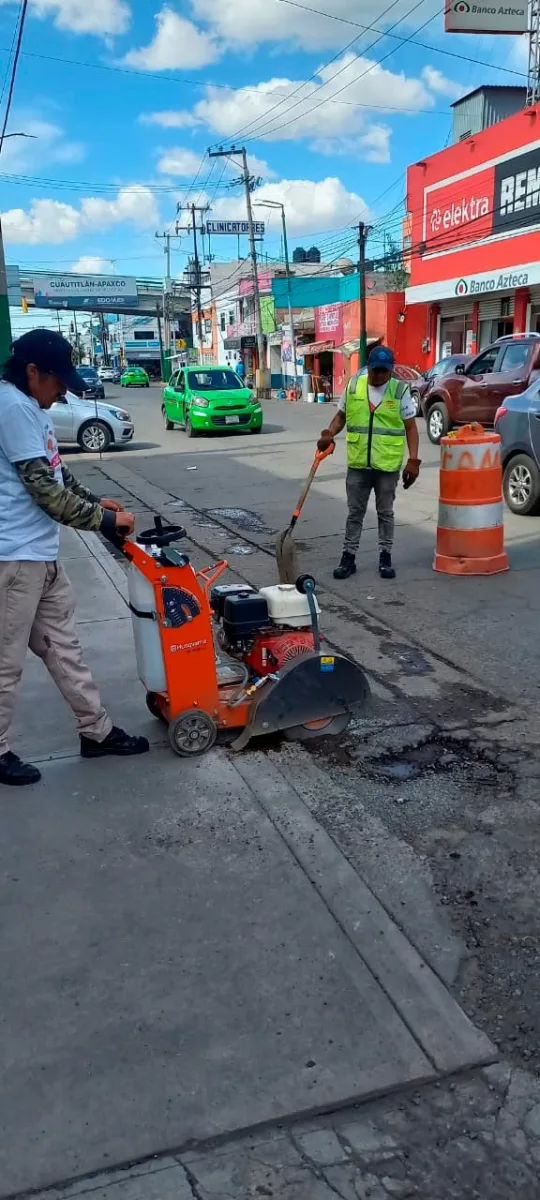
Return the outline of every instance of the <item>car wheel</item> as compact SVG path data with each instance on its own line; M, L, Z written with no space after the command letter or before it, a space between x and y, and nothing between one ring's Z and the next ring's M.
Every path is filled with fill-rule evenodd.
M185 433L188 438L194 438L198 436L198 432L193 426L190 417L186 415L185 422Z
M105 452L109 447L112 440L112 436L108 427L102 422L98 420L91 420L82 426L79 432L77 440L82 450L88 453Z
M411 398L415 406L415 415L418 416L420 412L420 397L419 393L415 390L411 390L410 395L411 393Z
M503 482L503 490L506 503L511 511L519 515L530 515L540 510L540 473L534 460L524 453L513 458L507 465L504 471Z
M260 426L252 429L252 433L255 434L261 434L263 426L261 424Z
M443 402L437 402L430 407L427 417L427 431L429 439L433 444L438 445L443 437L449 432L450 424L447 407Z
M169 420L165 407L163 405L162 409L162 413L164 425L167 431L171 431L174 427L174 423Z

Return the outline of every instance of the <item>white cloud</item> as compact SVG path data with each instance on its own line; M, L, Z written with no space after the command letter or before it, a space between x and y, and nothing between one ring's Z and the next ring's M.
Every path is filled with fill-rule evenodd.
M130 25L131 9L126 0L30 0L30 8L34 16L43 18L52 17L56 26L60 29L80 34L95 34L102 37L124 33ZM15 0L0 0L0 5L13 4Z
M310 139L315 148L324 153L343 153L336 139L344 139L343 146L348 152L371 161L388 161L390 129L380 122L380 113L425 111L434 106L434 99L422 80L409 77L404 73L387 70L374 60L348 53L330 67L321 68L316 80L304 83L284 77L261 81L258 85L227 93L211 85L207 86L205 96L197 102L193 110L194 119L204 123L221 138L232 136L243 127L248 136L270 141ZM377 112L378 121L373 123L369 109Z
M189 128L201 123L191 112L182 110L165 110L141 114L139 119L143 124L152 125L157 125L163 128Z
M198 174L201 162L202 153L197 153L189 149L179 147L175 147L163 152L158 162L158 170L165 174L187 178Z
M211 36L188 20L174 12L170 7L164 6L156 16L156 31L153 40L145 47L129 51L122 61L126 64L134 67L152 70L162 70L180 68L199 68L215 61L220 55L220 49Z
M155 227L159 217L155 200L151 190L141 184L120 189L116 197L110 200L94 197L84 198L78 207L70 204L48 199L33 200L27 210L21 208L9 210L2 214L3 231L6 242L18 244L60 244L74 239L88 231L104 230L127 222L139 228Z
M323 10L328 16L320 15L274 0L209 0L191 0L194 17L205 20L218 36L233 46L245 46L251 50L261 43L284 43L287 48L300 46L304 50L325 49L342 45L356 34L362 37L362 30L330 18L340 17L357 21L365 26L388 27L401 21L402 25L411 6L410 0L399 0L385 18L389 0L362 0L361 4L351 4L351 0L316 0L311 6ZM432 12L440 11L440 0L432 0ZM409 27L417 18L417 14L410 14ZM299 0L299 4L309 5L310 0Z
M369 215L367 204L358 193L348 191L338 178L329 177L319 182L308 180L282 180L277 183L267 183L256 192L257 201L268 199L281 202L286 206L287 224L290 234L296 236L322 232L353 223ZM241 197L224 197L213 203L212 214L216 219L245 219L245 199Z
M71 266L71 271L75 273L85 274L95 274L102 275L111 273L113 268L113 260L104 258L99 256L83 255Z
M2 170L8 173L19 173L29 171L36 173L36 168L53 162L66 163L81 162L85 156L86 150L83 143L66 139L65 132L59 125L42 119L38 119L19 111L18 115L14 116L11 122L12 131L20 131L32 136L25 138L10 138L4 144L2 151Z
M435 94L451 98L453 100L463 95L468 90L464 84L448 78L439 70L428 65L423 68L421 74L423 80L428 88Z

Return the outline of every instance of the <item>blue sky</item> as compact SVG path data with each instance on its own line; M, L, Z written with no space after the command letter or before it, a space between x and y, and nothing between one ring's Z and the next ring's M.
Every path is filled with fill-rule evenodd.
M30 0L9 130L33 133L36 139L12 139L3 145L0 201L8 262L66 271L73 268L141 275L162 275L165 257L154 232L173 227L177 202L211 202L214 217L245 217L234 162L204 159L208 145L246 143L254 173L263 180L254 198L281 200L286 204L291 245L319 243L329 259L354 250L351 225L363 216L377 222L371 241L374 254L381 251L383 235L399 238L406 164L444 147L451 133L451 101L482 82L525 83L526 49L521 39L448 35L443 32L442 0L297 0L167 0L58 0ZM5 86L19 1L0 0L0 73ZM280 253L278 214L258 209L257 218L268 221L264 250ZM214 238L211 250L220 260L236 256L236 240ZM173 273L181 272L190 246L188 237L174 243ZM482 59L490 66L482 67L466 59Z

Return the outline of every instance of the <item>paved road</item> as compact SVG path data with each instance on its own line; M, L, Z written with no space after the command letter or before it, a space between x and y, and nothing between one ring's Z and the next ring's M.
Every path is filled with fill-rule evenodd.
M331 572L340 554L344 519L345 444L340 440L335 456L322 465L297 532L302 567L312 569L321 583L374 617L384 614L392 626L458 665L470 664L474 675L491 688L517 698L537 699L539 684L536 657L538 595L540 587L540 518L520 518L506 512L506 540L512 571L493 578L451 579L432 573L436 528L439 452L422 432L422 474L415 488L398 494L395 560L399 575L395 584L381 583L376 572L377 546L376 521L372 508L366 521L359 573L354 579L335 586ZM136 419L136 441L120 455L112 451L110 461L123 463L150 483L163 487L174 496L204 511L217 508L248 510L259 518L259 526L228 514L225 524L272 553L274 531L286 526L309 466L316 436L335 409L316 405L267 402L264 433L260 437L234 432L223 436L189 440L181 430L165 432L160 418L161 389L154 385L150 391L107 389L111 397L122 396Z

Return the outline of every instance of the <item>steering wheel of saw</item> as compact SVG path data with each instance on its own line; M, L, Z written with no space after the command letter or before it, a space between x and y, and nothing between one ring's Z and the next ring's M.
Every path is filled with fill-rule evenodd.
M186 536L186 529L180 526L170 525L164 526L162 519L159 515L155 515L153 528L142 532L138 534L136 539L139 544L144 546L149 545L156 545L161 548L181 539Z

